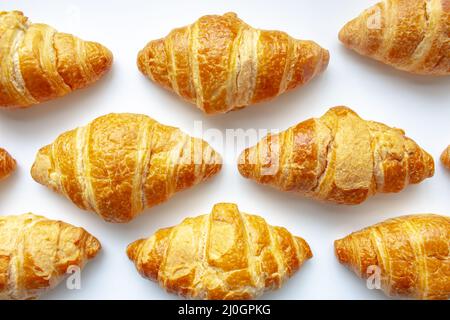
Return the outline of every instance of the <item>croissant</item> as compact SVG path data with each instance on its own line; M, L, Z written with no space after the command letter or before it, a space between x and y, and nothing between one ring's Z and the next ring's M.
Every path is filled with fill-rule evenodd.
M105 72L109 70L112 63L112 55L110 51L100 44L93 42L87 42L69 34L60 33L48 25L29 22L22 12L16 11L6 12L0 10L0 107L28 107L52 99L63 96L74 90L83 88L98 80Z
M66 274L71 272L72 267L82 268L88 260L94 258L101 248L99 241L83 229L60 221L55 221L29 213L16 216L0 216L0 299L36 299L43 293L57 286L63 279Z
M450 169L450 145L449 145L446 150L442 153L441 157L441 161L444 165L446 168Z
M339 38L344 45L362 55L370 57L401 70L416 74L442 76L450 74L450 0L385 0L366 10L358 17L346 24L339 33Z
M163 125L147 116L135 114L110 114L96 119L86 126L62 134L53 143L42 148L37 155L31 173L34 180L64 195L81 209L94 211L106 221L118 223L128 222L145 209L165 201L175 193L197 184L216 174L221 168L221 157L203 140L190 137L176 128Z
M412 140L406 137L403 130L392 128L380 123L363 120L353 111L345 107L334 107L320 118L313 118L300 123L281 133L267 136L256 145L243 151L239 158L238 169L243 176L264 184L272 185L283 191L293 191L299 194L321 200L350 205L359 204L375 193L384 193L399 192L409 184L416 184L434 175L434 159Z
M189 298L202 299L251 299L261 295L265 291L278 288L301 267L306 260L312 257L311 249L304 239L294 236L284 228L271 226L261 217L240 212L236 204L220 203L214 206L210 214L186 219L179 225L157 231L152 237L135 241L128 246L127 255L135 264L138 271L143 277L156 281L170 292Z
M0 149L0 180L1 180L7 177L15 170L16 166L16 162L10 155L7 151L1 148Z
M139 52L137 62L139 70L150 79L164 87L173 91L208 114L226 113L226 112L271 99L284 92L305 84L326 69L329 61L329 52L313 42L297 40L282 32L255 29L239 19L235 13L227 13L223 16L213 15L203 16L191 25L173 30L167 37L149 42L144 49Z
M372 285L377 285L389 296L400 296L417 299L449 299L450 292L450 218L432 214L407 216L391 219L356 232L342 239L335 241L335 251L339 262L349 267L361 278L370 280Z

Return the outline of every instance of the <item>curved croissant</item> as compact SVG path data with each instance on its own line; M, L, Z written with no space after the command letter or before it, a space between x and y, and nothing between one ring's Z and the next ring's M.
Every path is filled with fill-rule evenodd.
M96 119L86 126L62 134L50 145L46 146L39 151L31 171L32 177L38 182L64 195L81 209L93 211L107 221L120 223L129 221L145 209L165 201L175 193L190 187L216 174L221 169L221 157L203 140L190 137L176 128L163 125L147 116L135 114L110 114Z
M82 268L88 260L94 258L101 248L99 241L83 229L60 221L54 221L30 213L16 216L0 216L0 299L36 299L43 293L57 286L71 269Z
M324 200L342 204L359 204L375 193L384 193L399 192L409 184L416 184L434 175L434 162L431 156L423 150L412 140L406 137L404 131L375 122L361 119L355 112L345 107L336 107L331 109L322 118L313 118L300 123L281 133L267 136L256 145L243 151L239 159L238 169L243 176L264 184L272 185L284 191L291 191L320 200Z
M235 204L220 203L215 205L210 214L186 219L179 225L157 231L152 237L135 241L127 247L128 257L134 262L137 269L143 277L156 281L167 290L188 298L205 299L248 299L255 298L270 289L278 288L301 267L306 260L312 257L311 250L305 240L291 235L285 228L269 226L262 217L241 213Z
M444 165L446 168L450 169L450 145L449 145L446 150L442 153L441 157L441 161Z
M335 252L339 261L354 271L360 278L372 280L375 286L378 279L381 289L389 296L400 296L417 299L448 299L450 295L450 218L442 216L429 214L406 216L388 220L354 233L342 239L335 241Z
M13 172L16 167L16 161L11 157L7 151L1 148L0 149L0 180L1 180L7 177Z
M109 69L112 63L112 54L108 49L98 43L84 41L72 35L58 32L50 26L44 24L30 23L23 13L18 11L5 12L0 10L0 107L26 107L65 95L74 90L83 88L96 81Z
M416 74L442 76L450 74L450 0L385 0L366 10L358 17L346 24L339 33L339 38L346 46L362 55L367 56L399 69Z
M140 71L155 82L173 91L208 114L224 113L239 108L271 99L284 92L305 84L326 69L329 61L329 52L313 42L297 40L283 32L254 29L239 19L235 13L227 13L223 16L213 15L203 16L191 25L173 30L167 37L149 42L145 48L139 52L137 63Z

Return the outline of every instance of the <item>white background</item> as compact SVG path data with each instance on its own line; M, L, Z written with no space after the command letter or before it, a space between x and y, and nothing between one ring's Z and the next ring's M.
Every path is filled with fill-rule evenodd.
M100 255L86 267L82 275L82 290L68 291L64 284L42 298L55 299L168 299L177 297L166 293L154 283L140 277L125 254L126 245L139 238L149 236L159 228L177 224L185 217L208 213L215 202L236 202L243 211L261 215L271 224L285 226L293 233L307 239L315 255L281 290L264 295L268 299L378 299L384 297L381 292L367 289L364 283L335 260L332 241L351 232L388 218L404 214L431 212L449 214L450 176L437 161L441 152L450 142L450 108L449 101L450 77L433 78L410 75L362 57L344 48L337 39L338 31L346 22L377 1L331 0L301 1L297 0L223 1L131 1L41 1L1 1L0 10L20 9L34 22L44 22L62 31L102 43L113 52L115 61L111 72L95 85L60 99L25 110L0 110L0 145L10 151L18 161L18 171L0 186L0 215L18 214L30 211L81 226L100 239L104 248ZM218 141L212 143L225 157L225 165L220 174L208 182L176 195L163 205L149 209L129 224L115 225L104 222L93 214L80 210L69 201L33 181L29 173L37 150L55 139L59 134L87 123L96 117L112 112L130 112L147 114L163 123L179 127L192 135L194 121L202 120L204 129L216 128L222 131L229 128L284 129L308 118L322 115L328 108L337 105L346 105L358 112L362 117L405 129L407 134L433 155L437 163L435 177L397 194L375 196L362 205L351 207L319 203L259 185L240 176L236 167L237 152L230 149L222 150ZM330 51L331 58L328 70L308 85L269 102L224 115L206 116L193 106L152 83L139 73L135 62L138 51L150 40L165 36L171 29L191 23L204 14L222 14L233 10L245 21L255 27L282 30L297 38L314 40Z

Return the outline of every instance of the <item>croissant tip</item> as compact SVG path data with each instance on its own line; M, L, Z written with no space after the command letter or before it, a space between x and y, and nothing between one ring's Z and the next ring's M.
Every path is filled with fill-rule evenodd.
M342 43L347 47L352 47L356 45L357 45L359 32L358 28L359 22L358 24L358 19L353 19L344 25L339 32L338 37L341 42Z
M127 246L126 252L128 257L131 261L135 261L139 250L139 248L145 240L144 239L140 239L138 240L133 242Z
M112 66L114 58L112 52L106 47L99 43L95 42L87 41L85 46L92 52L87 55L89 64L94 72L93 76L94 80L98 79L110 70Z
M448 169L450 169L450 144L445 151L442 154L440 158L441 161L444 166Z
M246 178L249 178L251 175L252 167L251 169L251 164L249 163L247 159L248 159L247 154L249 153L249 149L245 149L240 155L238 159L238 170L241 175Z
M95 257L101 249L102 247L100 242L98 239L91 235L90 234L86 242L86 250L88 259L91 259Z
M0 180L4 179L10 176L17 166L17 163L15 159L5 150L0 148L0 155L3 159L3 172L0 172Z
M305 259L310 259L313 257L313 253L309 244L303 238L297 237L296 238L299 245L302 249L303 252L305 256Z
M348 264L350 260L350 258L345 241L346 242L345 238L343 239L335 240L334 243L335 255L340 263L343 264Z
M45 185L49 179L48 173L51 168L51 161L49 155L49 146L45 146L39 150L37 154L34 162L30 171L32 178L37 182L43 185Z
M321 72L325 70L328 66L330 61L330 54L328 50L323 48L322 49L322 63Z

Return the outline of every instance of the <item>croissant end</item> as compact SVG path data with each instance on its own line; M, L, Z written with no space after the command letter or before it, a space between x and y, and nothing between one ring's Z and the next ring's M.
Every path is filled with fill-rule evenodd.
M300 249L301 247L301 252L303 252L305 259L310 259L314 256L313 255L312 251L309 245L304 239L299 237L295 237L296 240L299 247Z
M45 186L49 186L52 190L57 191L58 187L54 179L51 178L52 167L50 151L51 152L49 144L39 150L36 156L36 159L32 167L30 172L33 179L40 184Z
M142 245L145 241L145 239L139 239L128 245L126 251L127 255L130 260L134 261L136 260L140 249Z
M352 256L346 241L345 239L334 240L335 255L340 263L345 265L349 265L351 260Z
M94 82L103 76L106 72L110 70L113 62L113 56L110 50L104 46L95 42L91 42L87 41L85 45L87 52L87 58L86 56L87 61L91 67L94 74L90 81Z
M11 157L7 151L1 148L0 149L0 180L7 178L15 169L16 167L16 161Z
M88 237L85 243L85 245L86 255L88 259L91 259L95 257L101 249L101 244L98 239L91 235L88 235Z
M441 158L441 161L446 168L450 169L450 146L446 147L448 148L442 153L440 160Z
M152 80L158 83L164 87L170 89L172 88L168 75L166 54L164 44L164 39L157 39L159 40L150 41L146 46L146 47L139 52L137 60L138 70Z

